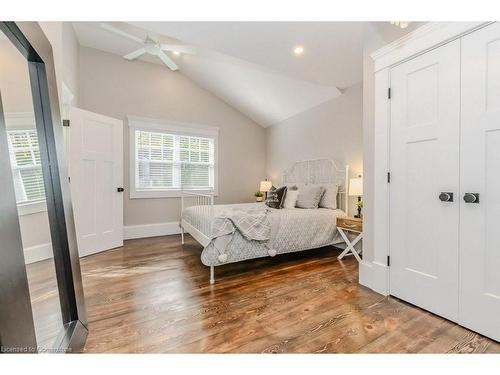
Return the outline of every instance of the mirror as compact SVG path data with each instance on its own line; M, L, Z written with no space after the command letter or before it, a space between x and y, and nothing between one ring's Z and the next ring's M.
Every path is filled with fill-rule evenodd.
M51 238L40 155L35 119L28 63L26 59L0 30L0 93L3 105L3 113L7 130L7 136L10 160L15 192L27 274L38 348L49 350L54 347L56 339L62 331L63 323ZM9 184L11 179L5 179Z

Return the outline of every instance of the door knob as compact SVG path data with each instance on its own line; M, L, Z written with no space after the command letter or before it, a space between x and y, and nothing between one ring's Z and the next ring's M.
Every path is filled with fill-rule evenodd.
M463 197L464 201L467 203L479 203L479 193L465 193Z
M439 196L439 199L443 202L453 202L453 192L441 192Z
M117 190L117 192L123 192L124 190L124 188L122 187L118 187Z

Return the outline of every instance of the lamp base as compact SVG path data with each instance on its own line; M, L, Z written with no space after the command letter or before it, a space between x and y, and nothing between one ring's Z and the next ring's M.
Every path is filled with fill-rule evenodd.
M358 214L353 216L356 218L362 218L361 209L362 208L358 206L357 208ZM358 197L358 202L362 201L361 200L361 198L359 195Z

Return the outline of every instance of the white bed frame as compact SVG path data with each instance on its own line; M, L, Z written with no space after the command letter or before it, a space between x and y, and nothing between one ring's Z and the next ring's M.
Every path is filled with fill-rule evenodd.
M348 197L347 186L349 179L349 166L340 169L335 162L329 159L323 158L321 159L308 160L295 163L283 173L282 180L283 185L300 184L329 184L336 183L339 187L337 199L340 208L348 214ZM180 223L182 244L184 245L184 234L188 233L199 243L205 248L211 241L212 225L214 217L214 197L213 193L199 193L195 191L182 191L181 196L181 216ZM193 206L198 215L193 215L195 221L188 221L182 217L182 213L186 208ZM210 284L215 283L214 270L214 266L210 266ZM196 220L201 216L209 220Z

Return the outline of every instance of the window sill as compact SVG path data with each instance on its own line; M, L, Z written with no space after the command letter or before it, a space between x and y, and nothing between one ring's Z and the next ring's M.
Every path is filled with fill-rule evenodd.
M167 191L163 190L164 191L158 190L160 191L130 191L130 199L143 199L166 198L179 198L183 195L181 190L171 190ZM199 193L202 194L213 194L216 198L218 195L218 191L208 190L186 190L186 191Z
M29 215L47 211L46 201L40 201L38 202L26 203L20 204L17 206L18 210L18 215L21 216Z

